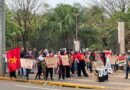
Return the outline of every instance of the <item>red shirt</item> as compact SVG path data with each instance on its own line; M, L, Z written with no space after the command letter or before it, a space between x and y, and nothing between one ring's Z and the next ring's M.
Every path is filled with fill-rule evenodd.
M76 58L76 55L74 54L72 54L71 57L73 61L74 62Z
M76 55L76 58L79 60L84 60L84 54L83 53L79 53L79 51Z

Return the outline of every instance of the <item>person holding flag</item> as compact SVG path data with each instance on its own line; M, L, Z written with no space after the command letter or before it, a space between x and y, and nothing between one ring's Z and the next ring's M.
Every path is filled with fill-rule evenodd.
M15 48L13 49L8 51L7 54L7 59L8 67L10 75L10 78L14 77L15 79L16 77L16 70L20 68L21 67L20 60L20 48Z

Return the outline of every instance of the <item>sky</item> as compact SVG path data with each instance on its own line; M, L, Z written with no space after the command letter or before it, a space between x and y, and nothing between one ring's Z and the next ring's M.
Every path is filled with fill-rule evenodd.
M46 0L46 4L47 3L52 7L56 7L57 4L61 3L73 5L75 3L79 3L84 6L86 5L86 0ZM43 1L45 0L40 0Z

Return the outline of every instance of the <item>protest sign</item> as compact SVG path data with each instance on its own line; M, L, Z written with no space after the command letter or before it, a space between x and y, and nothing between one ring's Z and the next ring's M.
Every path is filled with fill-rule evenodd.
M125 64L126 62L126 56L121 56L123 55L119 56L118 55L116 62L116 64Z
M23 68L32 69L33 67L33 60L31 59L26 59L22 58L20 60L22 69Z
M65 66L69 65L69 59L67 55L63 55L65 56L61 56L62 62L64 67Z
M54 57L45 57L45 61L48 68L56 68L57 66L57 59Z
M102 61L100 60L95 61L93 62L95 70L96 69L97 70L104 69L104 66Z
M116 56L109 56L108 59L109 57L110 64L115 64L116 60Z

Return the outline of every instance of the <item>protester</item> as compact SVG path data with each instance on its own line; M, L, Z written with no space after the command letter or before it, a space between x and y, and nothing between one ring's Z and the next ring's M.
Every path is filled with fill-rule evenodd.
M38 79L41 79L42 69L42 61L38 59L37 62L37 73L35 78L36 80L38 75Z
M101 59L105 67L106 63L106 57L104 52L102 52L101 55Z
M13 78L11 77L17 78L16 75L16 71L11 71L10 74L10 78Z
M48 75L50 72L50 77L52 81L53 79L53 68L49 67L46 66L46 81L48 79ZM53 55L52 51L49 51L49 53L47 57L54 57L54 53Z
M63 66L61 55L64 55L64 51L62 50L61 50L59 55L58 56L59 62L58 60L59 73L59 81L61 78L61 76L63 81L65 78L65 66Z
M24 48L21 48L20 53L20 58L24 58L25 54ZM24 76L24 68L20 68L18 71L18 72L21 77Z
M70 70L72 58L71 57L71 52L66 53L68 54L69 63L70 64L66 66L66 78L70 78Z
M89 57L90 62L89 65L90 73L94 72L93 71L92 67L93 69L92 65L93 66L92 64L94 63L92 62L95 61L95 55L94 51L92 51Z
M128 56L126 62L126 74L125 79L128 79L128 74L130 70L130 52L128 52Z
M38 52L36 48L34 48L32 52L31 51L31 55L35 58L33 59L37 59L38 55Z
M85 68L86 64L85 66L85 61L84 54L80 52L79 51L76 55L76 57L78 60L78 77L81 77L81 70L86 78L87 76L88 78L88 73L87 75Z
M24 58L33 58L33 56L31 54L31 50L27 49L24 55ZM31 69L26 68L26 76L27 80L29 80L29 76Z
M7 63L8 59L7 61L6 51L3 55L4 65L4 77L7 72L7 66L8 68Z
M43 60L42 65L42 67L43 79L46 80L46 65L45 60Z
M75 58L76 60L76 56L74 52L75 51L71 51L71 71L73 75L76 74L77 70L76 71L76 66L74 66L78 64L76 62ZM75 63L76 63L76 64L75 65Z

